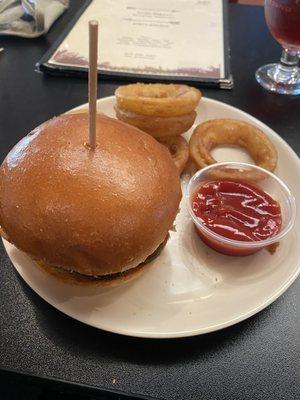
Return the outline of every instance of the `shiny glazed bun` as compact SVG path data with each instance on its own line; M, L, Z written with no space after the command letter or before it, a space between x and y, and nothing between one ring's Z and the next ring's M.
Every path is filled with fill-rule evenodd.
M54 118L38 127L25 137L13 148L4 161L0 169L0 225L7 239L17 247L30 255L41 264L91 277L123 273L140 265L164 242L172 225L178 210L181 194L179 175L168 150L150 136L133 127L119 121L97 114L97 146L95 150L88 149L84 144L88 136L88 114L70 114Z

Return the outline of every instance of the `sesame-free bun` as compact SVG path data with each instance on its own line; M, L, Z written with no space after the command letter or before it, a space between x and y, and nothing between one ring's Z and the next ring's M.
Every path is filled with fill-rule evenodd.
M97 115L97 146L95 150L89 149L85 143L88 137L88 114L66 114L48 121L34 130L20 141L7 156L0 169L0 225L7 239L17 247L44 264L89 276L98 276L121 273L136 267L147 259L164 241L172 225L178 210L181 194L179 175L168 150L150 136L133 127L114 119L101 115Z
M150 267L149 264L140 264L139 266L135 267L123 272L112 274L98 276L97 278L91 277L87 275L83 275L75 272L70 272L62 268L47 264L42 261L37 261L36 259L36 263L42 271L54 277L61 282L74 286L89 287L114 287L124 283L126 283L135 279L143 273L146 269Z
M169 235L168 235L162 243L158 247L145 261L137 266L122 272L95 276L89 276L73 271L68 271L65 269L48 264L41 260L35 260L36 263L42 271L53 276L60 281L74 286L95 287L112 287L117 286L123 283L126 283L135 279L151 266L150 262L158 256L166 245Z

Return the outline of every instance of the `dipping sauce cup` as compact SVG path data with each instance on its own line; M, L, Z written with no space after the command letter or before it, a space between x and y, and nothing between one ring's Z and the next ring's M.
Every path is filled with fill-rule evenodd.
M188 210L192 218L199 236L208 246L221 253L236 256L242 256L252 254L262 249L275 244L281 240L293 227L296 215L296 206L295 199L291 192L284 182L272 173L260 167L251 164L235 162L223 162L211 165L198 171L191 179L188 185L187 192L187 200ZM244 183L248 183L263 191L279 204L281 212L281 226L278 232L274 235L262 240L236 240L223 236L209 228L202 221L195 213L193 209L193 202L200 187L212 181L232 181Z

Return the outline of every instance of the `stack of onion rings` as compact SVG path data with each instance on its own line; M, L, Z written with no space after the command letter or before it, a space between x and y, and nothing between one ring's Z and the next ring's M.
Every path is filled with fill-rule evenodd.
M169 136L173 136L180 135L185 132L191 128L194 122L196 117L196 113L194 110L186 114L179 116L175 116L165 117L155 116L151 117L140 114L134 113L130 111L123 110L116 106L115 109L116 117L120 120L134 126L151 135L156 138L164 138Z
M196 118L196 114L195 109L201 98L201 93L198 89L181 84L148 84L138 83L119 87L115 92L116 98L116 104L115 109L117 118L140 129L154 137L168 148L180 173L184 170L189 157L188 145L184 138L177 137L191 128Z
M258 128L248 123L232 119L217 119L207 121L197 126L194 131L189 142L190 150L190 155L193 160L199 169L217 162L210 154L211 150L217 146L222 145L233 145L241 147L247 150L257 165L269 171L274 171L278 160L277 152L273 144L267 136ZM256 180L260 179L259 174L252 175L253 173L249 175L235 171L234 176L230 176L231 178L240 179ZM229 178L227 172L225 178Z

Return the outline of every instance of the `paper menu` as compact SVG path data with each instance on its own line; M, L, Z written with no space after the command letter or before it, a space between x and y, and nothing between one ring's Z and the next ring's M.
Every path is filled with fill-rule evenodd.
M86 68L88 64L88 21L96 18L99 22L99 54L98 65L100 70L110 72L148 76L201 78L218 80L225 77L224 25L223 0L170 0L166 1L158 0L93 0L47 61L48 65Z

